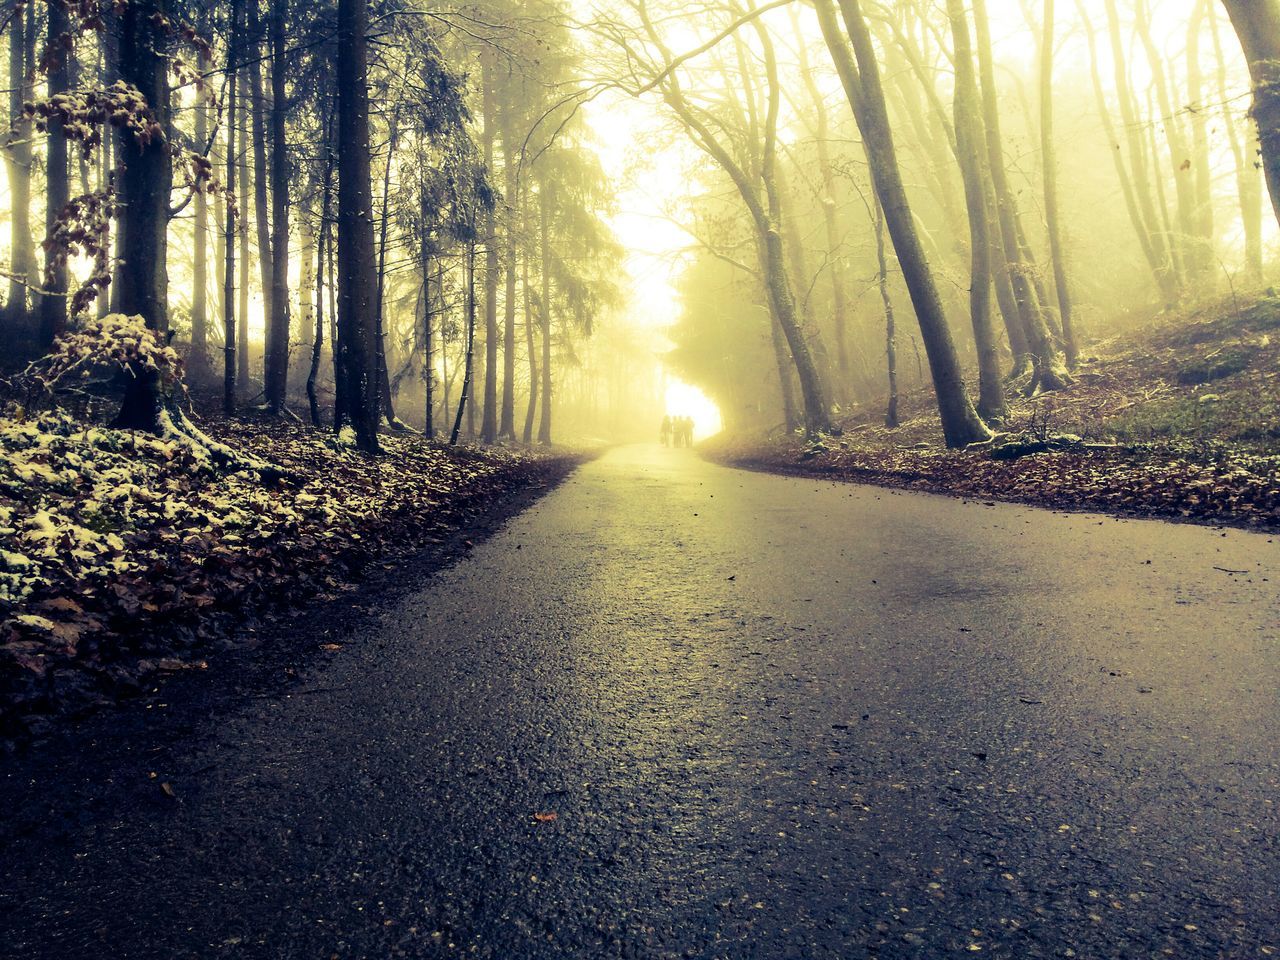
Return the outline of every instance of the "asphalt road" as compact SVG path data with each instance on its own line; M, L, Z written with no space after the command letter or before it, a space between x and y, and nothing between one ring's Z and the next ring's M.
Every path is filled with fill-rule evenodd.
M159 703L115 740L105 720L89 744L51 743L55 773L6 760L0 875L0 955L17 958L680 957L1265 957L1280 948L1280 548L1264 535L991 505L729 470L676 450L625 447L587 465L458 565L376 612L337 650L314 650L296 677L173 724Z

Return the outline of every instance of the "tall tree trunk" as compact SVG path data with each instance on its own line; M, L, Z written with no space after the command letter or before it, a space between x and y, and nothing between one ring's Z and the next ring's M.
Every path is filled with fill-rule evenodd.
M521 256L521 280L523 313L527 359L529 367L529 394L521 440L526 446L532 443L538 396L539 372L536 352L534 322L529 271L529 256ZM526 214L522 219L527 224L527 203L524 207Z
M323 424L317 394L317 381L322 358L326 288L325 272L329 254L330 222L332 202L332 182L335 158L332 142L334 115L331 109L325 127L325 139L324 148L326 159L321 187L321 203L318 221L318 234L316 242L314 329L313 341L311 345L311 360L306 383L310 415L313 425L318 428Z
M259 7L262 0L249 0L249 33L250 44L248 61L250 86L254 216L256 231L257 258L263 306L264 329L263 370L264 388L271 349L271 331L274 313L272 300L273 286L272 265L268 161L268 147L266 139L266 116L269 109L262 76L263 33Z
M830 430L830 412L826 397L826 389L798 316L782 233L781 199L775 175L778 116L781 90L772 43L767 33L756 20L753 25L763 53L768 98L767 117L763 122L758 176L741 166L696 112L690 108L672 71L665 76L664 98L681 120L690 138L715 161L733 182L751 218L762 277L775 320L781 327L790 349L803 396L806 431L812 435ZM670 64L671 58L642 5L640 9L648 36Z
M368 108L367 7L365 0L338 0L336 82L338 94L337 143L342 146L338 153L338 351L343 378L346 382L344 402L360 448L371 453L378 453L379 404L376 349L376 287L370 170L371 156Z
M6 312L10 332L29 336L28 286L36 282L36 267L30 215L32 152L32 124L25 116L23 107L31 91L32 60L30 30L30 6L13 7L9 24L9 116L11 127L5 138L4 156L10 195L10 278Z
M495 208L491 206L485 211L484 224L485 266L484 271L484 313L485 351L481 438L484 443L493 443L497 437L498 419L497 400L499 335L497 313L497 302L499 282L499 256ZM482 72L482 102L483 120L482 143L485 166L488 171L494 171L495 143L498 124L495 90L496 74L491 55L487 51L481 56Z
M877 197L873 198L875 210L875 234L878 271L877 284L882 303L885 320L885 345L888 387L885 421L887 427L896 428L900 425L896 343L896 318L888 281L888 266L885 241L885 228L883 210Z
M467 408L473 382L474 346L476 323L475 290L475 263L476 259L475 240L468 240L466 258L466 319L464 371L459 402L449 441L451 445L456 445L459 439L464 413Z
M252 110L253 89L242 76L239 116L239 156L235 158L239 177L239 190L237 203L240 214L238 226L239 264L240 274L237 315L238 342L237 365L237 379L242 391L247 388L250 374L250 347L248 335L248 322L251 276L249 224L250 199L251 195L248 157L249 151L248 117ZM242 33L240 47L245 47Z
M1128 77L1126 59L1115 0L1105 0L1109 36L1113 54L1116 95L1129 149L1133 193L1147 242L1151 248L1156 265L1157 281L1168 305L1172 305L1181 298L1182 284L1156 213L1151 184L1146 161L1146 149L1142 140L1142 131ZM1109 113L1103 110L1104 123L1110 124ZM1082 0L1078 0L1081 14L1086 20Z
M237 224L232 203L228 202L225 208L223 257L224 261L222 306L223 310L224 355L223 366L223 410L228 417L234 413L236 404L237 342L235 299L236 258L235 249ZM229 200L236 195L236 177L238 165L236 131L238 120L238 106L237 98L238 72L235 68L239 42L239 0L232 0L228 19L230 24L227 55L228 93L227 100L226 192Z
M170 149L166 136L160 132L141 142L127 127L119 132L116 180L119 206L118 229L120 261L112 288L114 312L141 316L149 328L162 333L168 330L167 289L167 232L172 171ZM164 0L134 0L120 14L117 76L138 89L158 130L169 131L168 59L159 47L160 35L152 21L167 14ZM159 428L160 400L156 372L139 368L132 371L122 408L113 425L124 428L155 430Z
M981 100L974 71L973 56L968 24L962 0L946 0L953 38L955 75L954 109L957 150L966 200L970 235L970 313L978 359L980 383L978 413L985 421L1002 420L1006 415L998 351L991 315L991 293L990 244L988 232L986 183L982 163L985 134L981 110Z
M431 259L429 242L424 238L421 250L422 292L423 377L424 385L424 429L423 434L426 439L435 439L434 401L435 371L434 338L432 319Z
M841 239L837 216L835 175L830 154L830 120L824 97L818 87L809 60L804 36L793 8L792 24L796 34L800 70L814 111L816 148L823 191L821 201L829 262L828 267L832 299L832 316L835 333L839 380L838 393L844 403L848 401L851 379L848 340L848 312Z
M1179 252L1185 267L1187 281L1201 284L1212 264L1206 256L1211 254L1210 248L1196 242L1198 227L1195 212L1193 169L1190 155L1184 139L1179 113L1170 94L1164 61L1153 41L1150 28L1151 12L1145 0L1136 0L1134 21L1136 33L1143 47L1152 76L1152 86L1159 112L1151 111L1152 118L1158 117L1160 122L1154 125L1163 130L1175 187L1178 229L1170 234L1170 246ZM1152 153L1157 178L1162 180L1157 152ZM1199 69L1189 64L1189 71ZM1193 51L1189 49L1187 53L1189 58Z
M1257 125L1260 156L1275 216L1280 223L1280 0L1222 0L1242 46L1249 67L1253 88L1252 116Z
M832 0L815 0L820 25L861 132L875 188L884 211L885 220L917 316L930 365L945 441L949 447L961 447L990 439L991 433L978 415L965 391L961 368L934 278L917 234L898 163L874 49L858 0L841 0L840 7L853 51L853 57L837 25Z
M67 9L60 1L48 5L46 62L48 69L48 93L51 98L65 92L73 87L74 50L71 45L70 22ZM67 138L62 122L54 117L48 124L47 147L46 238L52 237L62 213L70 199ZM41 297L41 344L47 348L65 329L67 318L68 269L65 255L47 247L44 286L48 295Z
M191 341L187 367L193 380L206 380L209 370L209 359L207 354L208 318L209 205L207 193L199 188L194 195L193 278L191 300ZM198 86L196 90L195 117L195 141L197 150L207 149L209 133L207 93ZM198 68L202 75L209 73L212 63L203 48L198 55ZM202 15L201 33L208 31L208 15Z
M323 353L324 331L325 264L327 228L325 221L329 207L328 187L326 183L321 216L320 230L313 252L315 256L314 281L315 285L314 324L310 347L310 364L306 381L306 391L311 422L318 430L322 425L322 416L318 399L317 384Z
M515 399L517 255L515 220L517 211L521 209L517 179L518 152L514 148L514 135L508 107L503 107L503 136L504 186L507 215L507 225L505 241L502 393L498 434L500 438L515 440L514 415Z
M541 406L538 434L538 444L550 445L552 441L552 396L553 382L551 366L551 347L552 313L550 298L550 201L547 185L543 184L539 192L540 289L540 297L542 340L542 363Z
M270 273L271 289L266 327L266 352L264 367L266 401L273 414L281 414L287 398L290 345L290 309L288 279L289 259L289 167L286 122L287 111L285 21L288 14L288 0L270 0L271 100L270 172L272 213L271 218Z
M769 322L771 339L779 380L780 396L782 401L785 431L789 434L795 431L801 423L794 394L793 375L794 366L787 345L786 339L781 326L770 312Z
M1079 350L1075 331L1071 297L1065 264L1058 199L1056 147L1054 141L1053 112L1053 78L1055 47L1055 0L1044 0L1040 71L1040 127L1045 215L1053 274L1066 357L1069 368L1078 364Z
M163 332L168 330L167 289L167 231L172 171L168 140L160 134L141 143L129 129L119 132L116 177L118 196L118 242L121 259L113 287L113 311L143 317L150 328ZM151 18L166 16L165 0L133 0L120 15L118 77L140 90L160 131L169 131L169 92L166 57L158 47L158 36Z
M1262 282L1262 196L1260 174L1250 152L1246 150L1238 129L1239 117L1233 113L1227 78L1227 63L1218 29L1218 14L1212 0L1207 0L1207 9L1217 66L1216 74L1217 96L1221 106L1221 112L1235 166L1236 183L1245 243L1245 274L1253 284ZM1247 123L1256 128L1251 116Z
M1131 224L1157 286L1168 306L1177 301L1177 291L1162 248L1158 247L1124 158L1122 147L1114 125L1103 88L1096 40L1093 26L1088 17L1083 0L1077 0L1077 9L1081 18L1090 53L1091 75L1098 112L1109 144L1115 169Z
M386 343L387 331L385 292L387 243L390 218L390 191L393 162L398 143L398 115L393 107L390 121L387 154L383 178L383 186L379 225L377 268L377 285L376 340L378 375L378 387L384 418L389 425L399 428L396 419L390 382Z
M973 7L988 162L999 216L997 223L1015 297L1017 301L1035 365L1035 377L1027 390L1054 390L1065 386L1071 379L1044 313L1037 288L1032 279L1035 264L1025 257L1019 229L1015 198L1007 180L999 118L998 95L995 87L994 64L985 0L974 0Z
M1187 42L1187 82L1190 107L1193 215L1195 234L1195 254L1201 269L1201 281L1212 291L1217 276L1215 246L1211 167L1208 125L1209 114L1204 101L1204 82L1200 51L1200 43L1206 19L1211 13L1213 0L1194 0L1195 4L1188 23Z

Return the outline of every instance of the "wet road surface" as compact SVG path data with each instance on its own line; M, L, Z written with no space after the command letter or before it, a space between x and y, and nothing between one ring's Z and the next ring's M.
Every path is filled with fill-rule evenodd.
M170 730L156 722L127 743L92 747L104 764L35 777L7 760L0 893L0 955L8 957L703 957L1259 957L1280 954L1280 547L1263 535L999 506L728 470L678 450L621 448L586 466L456 567L373 615L359 637L317 658L290 683Z

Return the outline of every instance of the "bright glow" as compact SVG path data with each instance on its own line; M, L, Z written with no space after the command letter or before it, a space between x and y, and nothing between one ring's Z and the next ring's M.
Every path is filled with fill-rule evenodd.
M723 429L719 407L698 388L675 379L668 379L665 391L665 411L667 415L692 417L694 421L694 439L697 440L714 435Z

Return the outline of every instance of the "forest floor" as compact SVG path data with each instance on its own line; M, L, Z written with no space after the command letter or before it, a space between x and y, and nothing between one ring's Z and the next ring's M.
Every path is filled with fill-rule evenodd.
M367 577L426 551L426 563L444 564L490 527L488 520L556 483L583 458L576 454L451 447L410 435L384 437L384 455L374 460L339 444L331 434L279 421L211 419L200 424L213 438L282 468L286 479L267 485L249 473L221 474L187 447L139 433L94 427L57 412L24 419L0 419L0 747L40 734L54 715L79 714L101 704L153 689L163 675L205 669L218 653L251 643L292 610L359 590Z
M1241 305L1228 301L1186 317L1163 317L1135 331L1087 346L1073 386L1030 398L1011 397L1011 415L994 442L956 452L943 449L931 387L900 397L900 428L884 427L884 404L859 409L840 423L841 434L810 442L799 436L719 435L699 447L711 459L735 466L985 499L1266 530L1280 530L1280 298L1271 296Z

